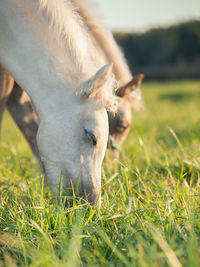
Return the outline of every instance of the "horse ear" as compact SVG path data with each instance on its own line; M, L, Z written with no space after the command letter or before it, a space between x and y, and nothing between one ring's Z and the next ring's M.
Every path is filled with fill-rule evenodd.
M107 80L111 77L112 69L112 64L106 64L95 73L90 79L85 82L82 89L81 90L81 95L85 97L86 98L91 98L97 94L105 84Z
M135 89L139 88L141 84L144 77L144 75L143 74L139 74L135 76L134 76L130 82L129 82L124 86L119 88L116 93L118 95L116 96L122 97L126 96L132 93Z

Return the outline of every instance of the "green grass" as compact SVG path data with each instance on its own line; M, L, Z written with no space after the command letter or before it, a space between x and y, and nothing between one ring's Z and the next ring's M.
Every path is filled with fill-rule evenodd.
M193 267L199 266L200 258L200 81L178 81L161 83L155 82L145 83L142 88L145 101L145 110L139 113L134 113L134 119L131 131L123 148L119 167L105 161L103 171L102 206L100 211L92 207L86 208L76 202L71 209L65 209L62 201L51 194L27 145L6 113L3 125L2 140L0 146L0 190L1 194L0 211L0 266L110 266L189 266Z

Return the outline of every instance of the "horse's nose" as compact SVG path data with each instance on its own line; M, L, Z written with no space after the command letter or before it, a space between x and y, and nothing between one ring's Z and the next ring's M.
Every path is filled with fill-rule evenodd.
M79 188L79 197L83 198L85 200L90 203L90 204L94 206L96 205L99 209L101 205L101 195L100 190L93 188L95 187L90 187L86 186L87 189ZM73 205L73 201L71 198L70 200L66 200L65 205L67 207L72 207Z
M95 205L97 203L98 199L100 196L100 192L93 192L90 194L88 194L87 199L90 204Z
M96 203L98 207L100 207L101 197L100 193L100 189L93 186L88 186L84 187L84 188L81 193L81 196L88 201L91 205L96 205Z

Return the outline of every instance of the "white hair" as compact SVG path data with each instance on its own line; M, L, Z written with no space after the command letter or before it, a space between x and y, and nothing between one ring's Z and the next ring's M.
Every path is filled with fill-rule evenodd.
M98 54L94 45L94 43L86 25L83 22L81 16L77 13L76 8L70 0L58 0L54 1L44 0L38 0L39 9L47 22L50 31L53 36L62 47L71 63L73 63L73 66L68 66L68 68L74 68L74 72L78 74L74 78L74 82L81 78L80 74L89 79L91 75L101 67L103 63ZM102 90L101 93L96 95L96 98L98 98L98 102L109 110L113 110L113 107L116 106L116 98L114 94L112 89L115 82L114 76L110 75L109 79L106 83L110 88L107 87L107 90Z

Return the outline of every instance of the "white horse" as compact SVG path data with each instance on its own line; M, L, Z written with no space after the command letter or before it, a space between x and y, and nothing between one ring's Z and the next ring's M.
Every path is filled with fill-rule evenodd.
M102 67L100 60L92 52L92 43L86 28L76 13L73 5L70 1L59 0L55 1L41 0L1 0L0 5L0 62L28 94L33 102L38 118L39 127L37 137L39 153L47 176L47 180L52 186L53 190L57 193L61 172L63 176L63 188L71 188L79 183L79 195L87 198L92 205L100 197L101 179L101 167L106 148L108 136L108 121L106 109L112 110L116 104L116 99L112 92L115 82L109 64Z

